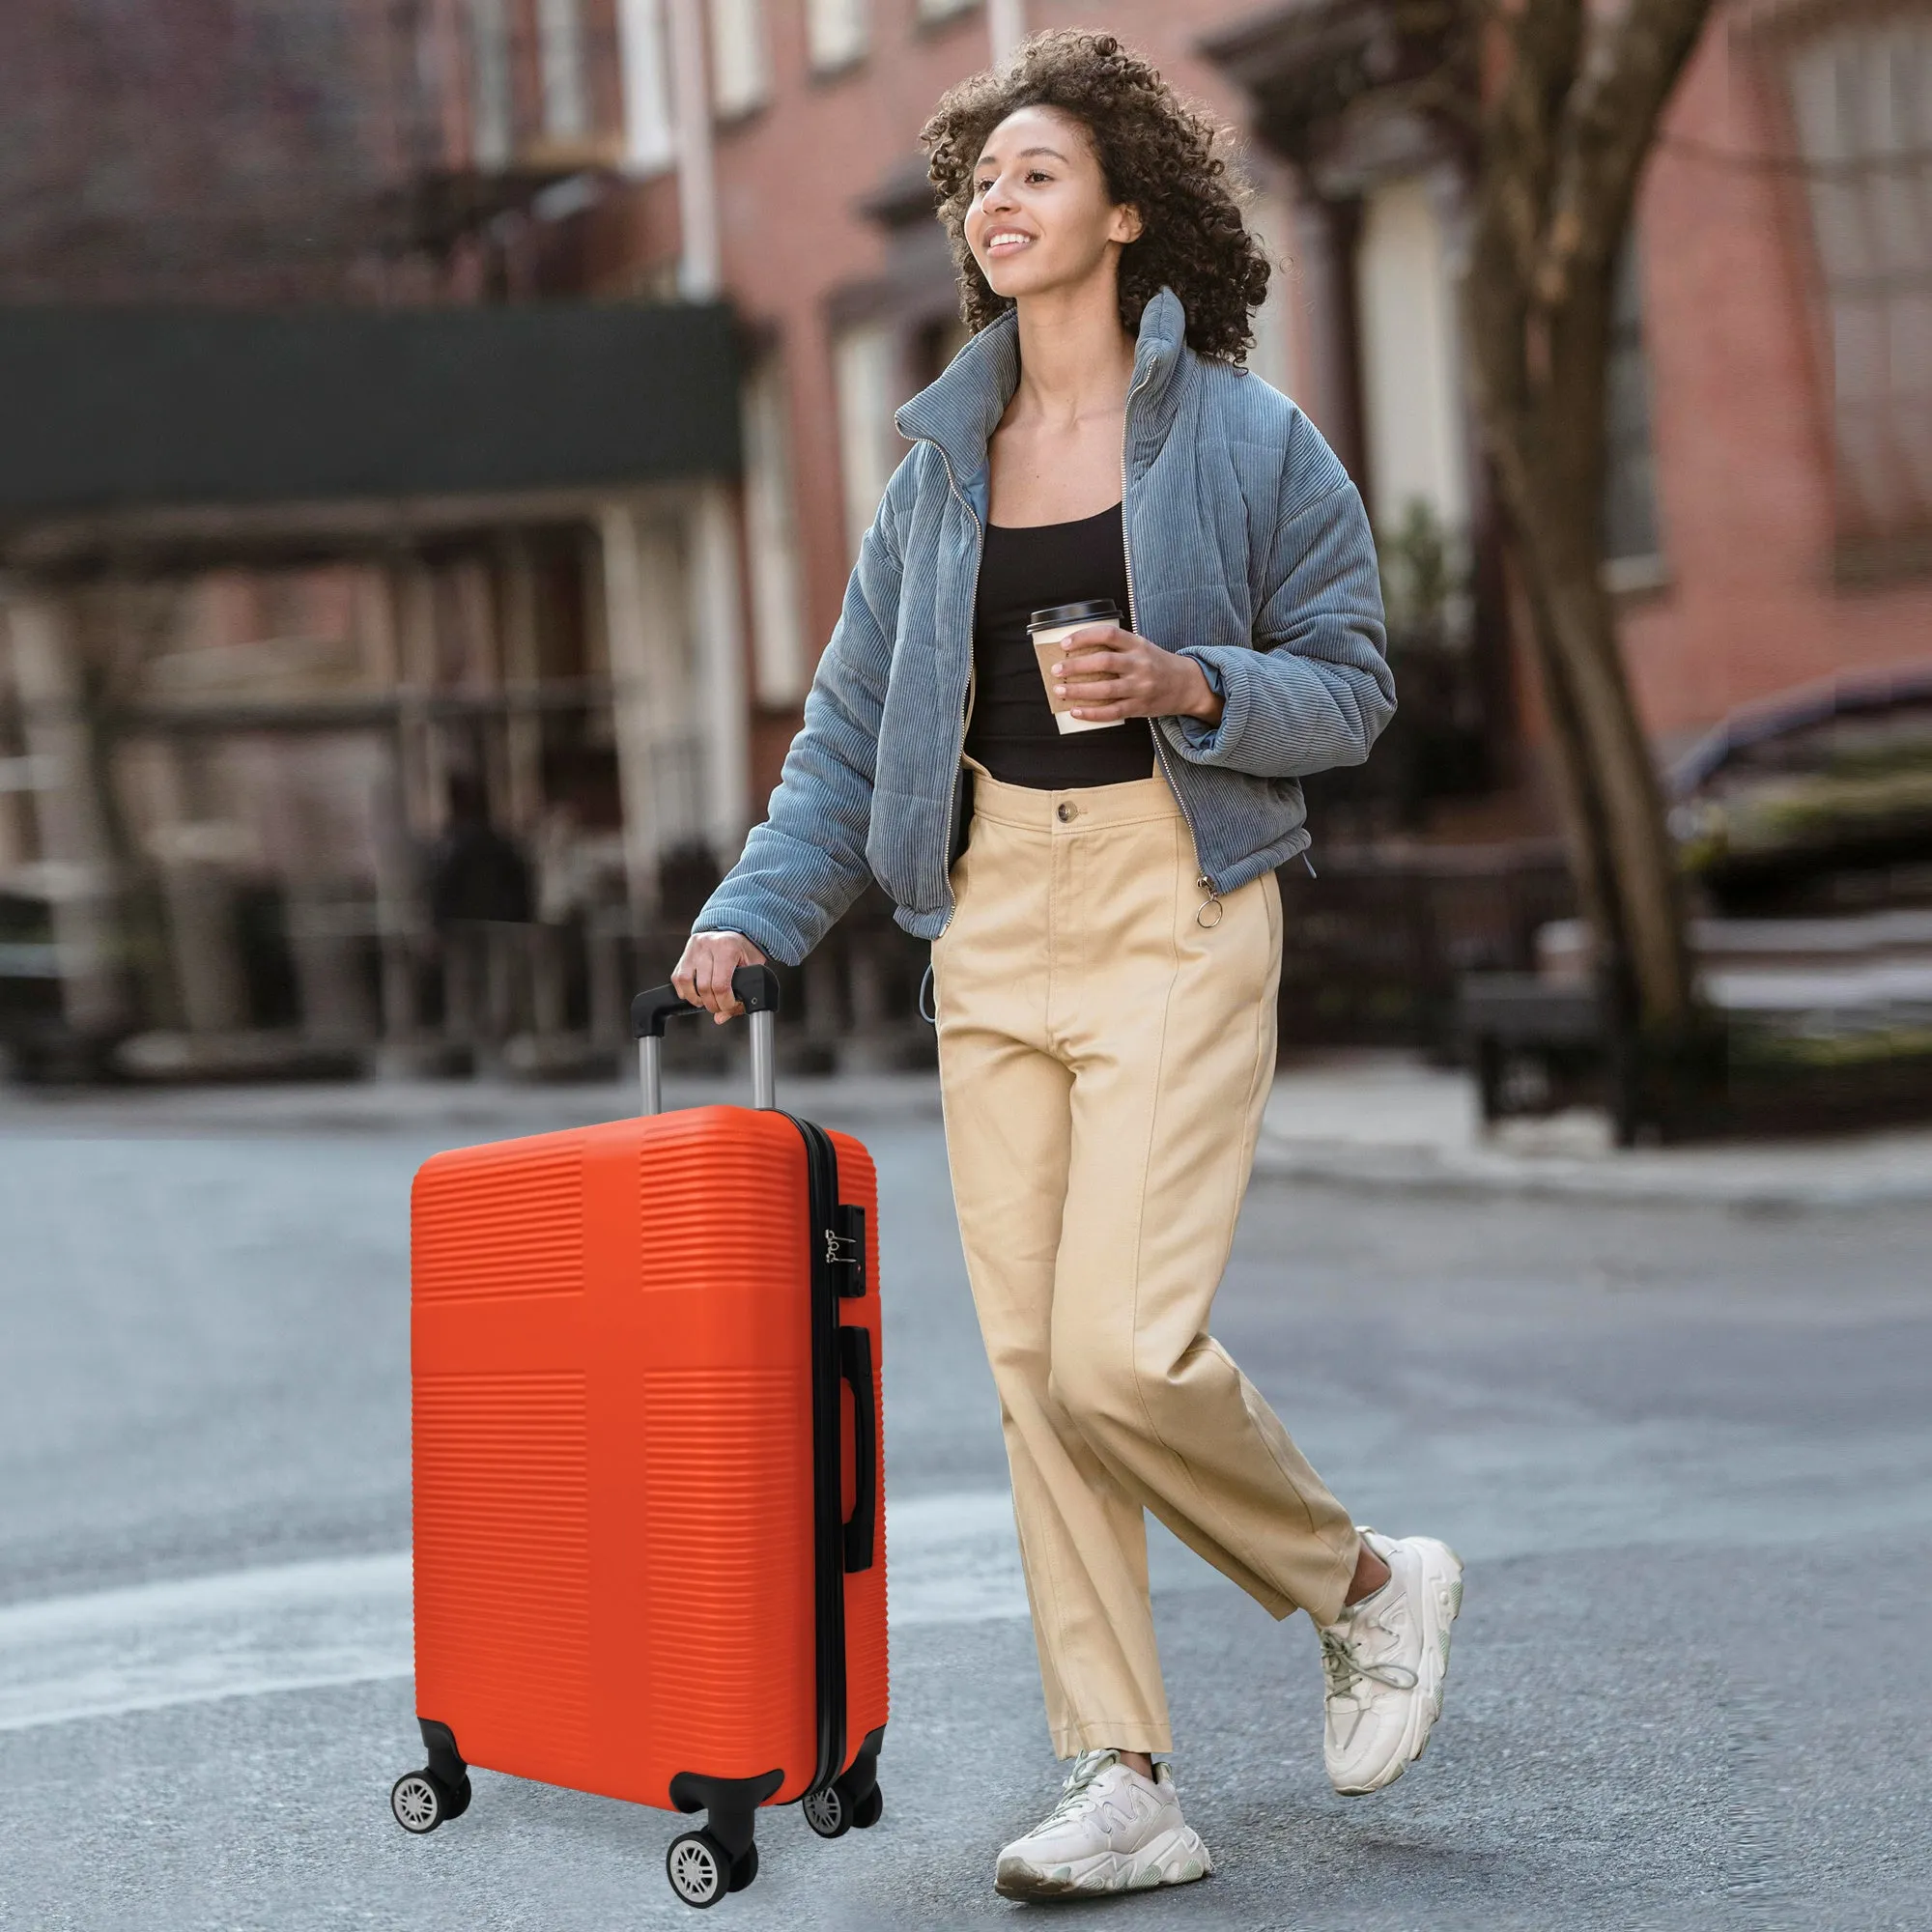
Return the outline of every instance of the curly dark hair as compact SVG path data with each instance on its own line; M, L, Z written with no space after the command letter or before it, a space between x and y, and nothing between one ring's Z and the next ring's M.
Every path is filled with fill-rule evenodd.
M1268 255L1244 223L1241 209L1248 190L1225 158L1226 133L1206 110L1179 97L1154 68L1107 33L1059 29L1029 38L1006 66L975 75L947 93L920 135L960 278L962 317L973 330L982 328L1011 305L990 288L966 242L964 225L980 154L995 126L1022 107L1043 105L1071 117L1084 128L1115 205L1133 205L1143 221L1141 238L1122 250L1119 273L1120 317L1125 329L1136 333L1146 304L1163 285L1173 288L1185 308L1187 343L1199 354L1238 362L1252 342L1251 313L1264 298L1270 272Z

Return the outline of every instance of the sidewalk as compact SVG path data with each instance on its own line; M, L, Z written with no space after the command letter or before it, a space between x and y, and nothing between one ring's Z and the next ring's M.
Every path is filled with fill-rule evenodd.
M1932 1129L1853 1137L1617 1152L1602 1116L1580 1113L1507 1123L1493 1136L1481 1132L1472 1082L1402 1054L1358 1053L1293 1064L1278 1076L1268 1103L1255 1165L1260 1176L1361 1188L1712 1204L1767 1211L1932 1203ZM481 1080L89 1090L62 1094L0 1087L0 1136L246 1136L280 1133L396 1133L464 1144L623 1118L638 1107L631 1081L550 1086ZM781 1100L787 1110L871 1137L903 1122L939 1120L939 1088L931 1074L885 1073L781 1079ZM746 1098L743 1075L717 1079L666 1079L666 1102L670 1108Z
M1932 1128L1802 1141L1788 1140L1619 1151L1611 1147L1606 1118L1586 1112L1507 1122L1484 1134L1473 1082L1461 1071L1437 1069L1406 1055L1364 1052L1298 1063L1280 1072L1268 1102L1256 1162L1257 1174L1365 1187L1626 1200L1634 1203L1693 1202L1770 1211L1932 1202Z
M635 1116L640 1102L637 1079L549 1084L485 1078L451 1080L388 1080L48 1090L0 1086L0 1132L47 1138L115 1136L242 1136L282 1133L388 1133L446 1137L448 1145L534 1134ZM887 1123L941 1115L935 1075L881 1073L780 1078L780 1102L787 1111L863 1132ZM666 1109L749 1100L749 1075L694 1078L668 1072L663 1085Z

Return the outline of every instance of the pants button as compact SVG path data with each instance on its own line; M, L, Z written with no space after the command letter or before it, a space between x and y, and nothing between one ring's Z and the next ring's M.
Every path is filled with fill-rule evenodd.
M1072 801L1063 801L1057 808L1057 815L1060 821L1064 823L1069 822L1077 816L1078 807Z

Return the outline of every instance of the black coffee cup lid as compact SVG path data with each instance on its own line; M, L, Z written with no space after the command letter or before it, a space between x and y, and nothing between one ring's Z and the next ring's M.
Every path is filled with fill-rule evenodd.
M1111 599L1099 599L1066 604L1031 611L1028 628L1050 628L1067 624L1118 620L1121 614L1118 605Z

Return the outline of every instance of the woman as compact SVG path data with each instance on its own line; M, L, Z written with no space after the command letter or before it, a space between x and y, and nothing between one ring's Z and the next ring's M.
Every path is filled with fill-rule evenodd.
M911 442L865 543L769 814L697 920L674 983L724 1019L739 964L802 958L874 875L931 949L948 1152L969 1273L1001 1405L1053 1747L1076 1765L1052 1814L999 1855L998 1890L1026 1899L1179 1883L1212 1870L1161 1763L1172 1743L1148 1596L1145 1509L1279 1617L1305 1607L1321 1629L1327 1677L1325 1762L1340 1791L1379 1789L1419 1754L1437 1711L1462 1566L1441 1543L1358 1532L1206 1325L1229 1250L1273 1064L1281 916L1274 869L1307 845L1298 776L1363 759L1393 710L1373 544L1355 489L1295 406L1237 365L1269 269L1243 222L1209 124L1110 36L1066 31L1034 38L1010 64L948 94L923 134L976 334L948 370L897 417ZM1074 633L1049 672L1079 731L1057 727L1025 626L1032 611L1107 597L1126 617Z

